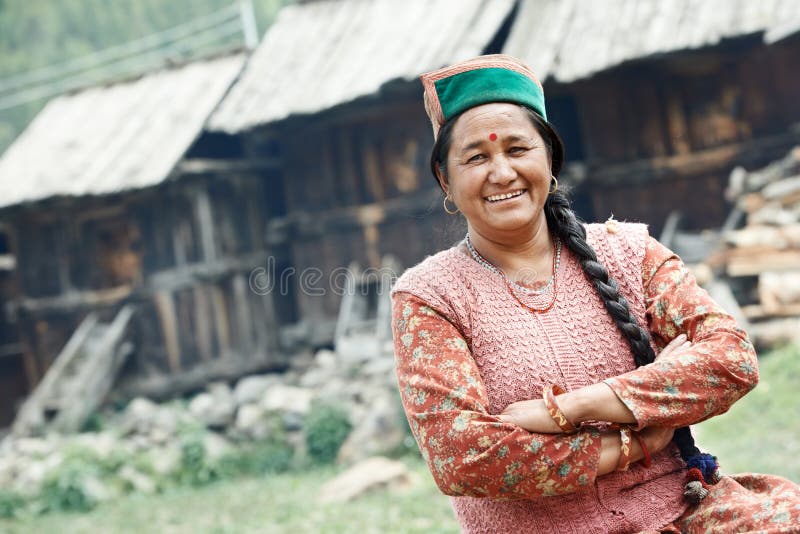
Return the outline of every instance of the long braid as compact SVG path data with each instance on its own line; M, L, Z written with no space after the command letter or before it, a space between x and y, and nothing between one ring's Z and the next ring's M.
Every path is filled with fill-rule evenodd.
M548 197L544 207L548 225L576 256L582 268L600 296L606 309L630 345L637 367L655 362L655 353L652 348L648 332L638 322L636 318L630 311L627 300L620 294L618 285L609 275L608 271L598 260L595 252L586 240L586 230L577 218L570 206L569 201L563 193L557 191ZM676 429L673 435L673 440L690 469L690 483L685 494L692 501L699 502L707 493L704 484L708 482L715 483L718 477L716 459L712 456L701 452L697 447L689 426Z
M630 310L627 300L621 295L617 282L609 276L608 270L598 259L596 253L586 240L586 231L571 208L568 198L561 192L557 191L547 197L544 208L548 225L577 257L582 268L600 296L606 309L630 346L637 367L654 362L656 355L652 348L647 330L641 326ZM711 455L703 453L697 448L689 427L675 429L673 440L689 468L686 496L692 502L698 502L708 493L705 482L715 483L719 477L716 459ZM551 161L551 172L557 177L563 164L564 158L563 143L554 128L531 109L521 105L528 114L533 124L545 142ZM440 130L431 154L430 165L434 177L440 172L443 179L447 180L446 163L453 127L459 116L455 116L446 122Z
M621 295L617 282L609 276L607 269L598 260L595 252L586 240L586 231L570 207L569 201L563 193L557 191L548 197L544 207L549 229L553 230L577 257L581 266L600 295L607 310L618 327L623 333L631 348L637 366L647 365L655 360L655 354L650 344L650 338L647 331L640 326L630 310L627 300Z

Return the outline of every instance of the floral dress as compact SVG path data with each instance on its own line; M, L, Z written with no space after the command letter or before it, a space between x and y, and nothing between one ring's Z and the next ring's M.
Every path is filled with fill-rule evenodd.
M393 296L393 327L397 376L404 408L421 452L441 490L450 495L469 495L497 499L508 498L509 483L529 499L578 491L596 479L600 439L591 431L569 436L562 434L531 434L521 428L511 433L487 409L487 393L479 370L459 329L425 301L411 293L397 292ZM648 238L642 269L648 326L655 343L660 349L680 333L687 333L690 339L702 338L704 342L694 345L694 350L658 359L654 363L605 380L636 418L638 428L656 425L678 427L696 423L720 413L750 390L757 379L756 355L745 333L697 284L679 258L653 238ZM800 487L778 476L746 474L723 477L701 504L689 507L678 520L663 527L662 532L800 532ZM437 464L444 457L470 458L492 444L498 444L492 480L482 486L480 496L462 488L446 466ZM527 481L518 471L520 460L533 464ZM467 426L465 417L499 423ZM569 466L564 473L551 467L555 465Z

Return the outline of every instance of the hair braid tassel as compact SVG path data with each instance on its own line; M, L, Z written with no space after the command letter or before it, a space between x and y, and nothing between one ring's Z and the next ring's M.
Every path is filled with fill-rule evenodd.
M649 334L639 323L631 312L627 301L620 292L618 285L598 259L595 252L586 240L586 231L571 209L568 198L559 191L548 197L545 207L546 214L550 227L577 257L584 271L601 297L608 312L629 343L637 367L654 362L656 356L650 344ZM688 467L684 495L693 505L698 503L709 494L708 485L717 483L720 477L718 464L714 456L700 451L696 446L689 427L683 427L675 430L673 439Z

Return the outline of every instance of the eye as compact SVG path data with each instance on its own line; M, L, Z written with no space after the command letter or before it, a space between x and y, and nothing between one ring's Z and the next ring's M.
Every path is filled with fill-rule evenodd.
M467 163L471 163L479 161L484 158L483 154L478 153L471 156L467 159Z
M523 153L527 151L527 147L519 146L511 146L513 147L509 148L509 152L513 154L518 154Z

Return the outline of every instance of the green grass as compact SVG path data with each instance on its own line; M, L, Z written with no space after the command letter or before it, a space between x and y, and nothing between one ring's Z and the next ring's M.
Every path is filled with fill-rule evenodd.
M86 514L55 513L42 516L0 521L0 532L12 534L47 533L67 534L78 533L219 533L459 533L447 498L439 493L420 457L407 457L403 459L416 478L412 487L402 490L380 490L351 503L320 505L316 500L320 487L343 469L329 466L321 466L264 477L222 481L198 488L171 489L160 495L131 495L103 505ZM775 473L800 483L800 372L800 347L794 347L763 355L760 360L761 381L758 387L725 414L695 427L700 447L719 456L724 473L751 472Z
M252 478L219 482L201 488L173 490L154 496L133 495L105 504L86 514L59 513L13 520L0 520L0 532L12 534L45 533L71 534L86 533L138 533L142 532L177 533L396 533L459 533L447 498L440 494L421 458L405 458L404 462L411 468L415 482L411 487L401 490L380 490L351 503L321 505L316 502L316 496L322 484L342 470L331 467L318 467L307 471L286 473L258 479Z
M696 440L701 448L717 456L724 474L751 472L778 474L800 484L800 347L792 346L761 356L759 360L760 380L759 385L730 409L727 413L695 426Z

